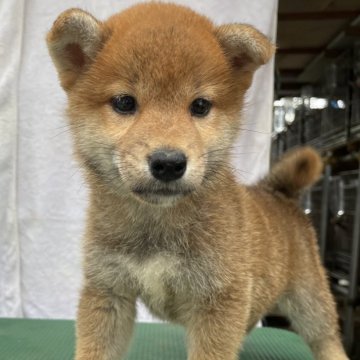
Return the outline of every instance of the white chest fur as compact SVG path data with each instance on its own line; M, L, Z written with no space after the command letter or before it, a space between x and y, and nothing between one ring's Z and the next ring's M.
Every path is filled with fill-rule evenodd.
M151 302L160 304L164 302L166 298L166 286L171 283L175 282L181 271L181 267L180 260L173 256L161 254L157 254L145 260L140 261L128 257L122 256L122 265L125 267L128 274L134 284L141 295L151 299Z
M184 269L184 265L180 259L169 254L159 253L144 259L140 259L131 255L127 255L116 253L105 253L92 253L88 258L88 275L100 286L105 286L112 289L116 293L123 295L129 292L152 299L153 303L161 303L165 301L166 295L166 287L170 284L180 284L182 276L181 275Z
M142 259L134 256L116 253L107 253L101 252L92 253L88 260L88 271L88 275L98 286L110 288L116 293L123 296L131 293L136 296L140 296L148 307L159 316L167 317L165 308L172 302L182 303L195 298L212 296L224 286L223 282L214 270L214 263L206 258L184 258L163 252L156 253L151 256Z

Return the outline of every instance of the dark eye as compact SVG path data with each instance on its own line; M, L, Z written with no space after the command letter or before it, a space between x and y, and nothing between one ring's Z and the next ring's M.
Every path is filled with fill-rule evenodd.
M204 117L208 114L210 110L212 105L211 102L203 98L197 98L191 103L190 108L191 115L198 117Z
M126 114L131 114L135 113L137 105L136 100L135 98L129 95L123 95L119 96L114 96L111 100L111 104L114 110L118 113L128 115Z

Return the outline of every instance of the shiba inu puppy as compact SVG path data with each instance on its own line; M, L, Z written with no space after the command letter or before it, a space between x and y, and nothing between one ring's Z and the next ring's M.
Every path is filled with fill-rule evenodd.
M59 15L47 37L49 50L68 98L68 114L77 156L84 169L90 190L90 202L84 245L84 282L78 311L76 360L113 360L122 358L127 349L134 325L136 300L140 297L152 312L162 318L182 325L186 328L188 341L188 359L193 360L235 360L245 335L263 315L275 306L287 316L312 349L317 360L347 360L340 341L335 306L319 256L314 230L296 203L301 190L317 180L323 168L318 154L309 148L300 149L285 156L273 169L269 175L255 186L247 187L237 183L229 165L231 147L240 127L239 114L242 110L244 95L251 83L255 70L269 60L275 48L266 37L250 25L236 24L218 26L187 8L171 4L149 3L135 6L102 22L81 9L71 9Z

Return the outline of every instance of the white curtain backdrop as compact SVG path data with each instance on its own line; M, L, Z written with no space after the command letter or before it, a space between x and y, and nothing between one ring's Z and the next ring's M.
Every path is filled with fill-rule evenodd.
M57 76L46 49L45 36L58 14L69 7L81 7L102 19L135 3L131 0L65 0L59 1L37 0L0 0L0 317L74 318L81 280L80 259L80 243L84 225L84 210L86 206L87 191L76 164L72 157L71 143L64 115L66 98L58 83ZM234 162L241 181L252 182L267 170L269 156L273 91L273 62L257 71L254 83L249 92L243 122L243 130L234 153ZM180 0L176 2L189 6L213 19L216 23L241 22L253 24L274 40L276 27L277 0ZM153 319L140 303L137 319L144 321Z

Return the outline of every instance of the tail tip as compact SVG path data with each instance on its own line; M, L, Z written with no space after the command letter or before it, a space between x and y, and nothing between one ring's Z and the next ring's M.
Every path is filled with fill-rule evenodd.
M306 145L305 147L297 148L286 153L272 169L268 178L267 184L274 190L284 193L286 196L294 198L298 197L302 190L314 184L321 176L323 169L323 162L318 152L314 149Z
M304 147L294 151L294 154L289 154L290 160L294 155L294 162L293 173L294 185L300 189L305 188L311 185L317 181L320 177L323 170L323 163L319 153L310 147ZM291 169L288 170L291 171Z

